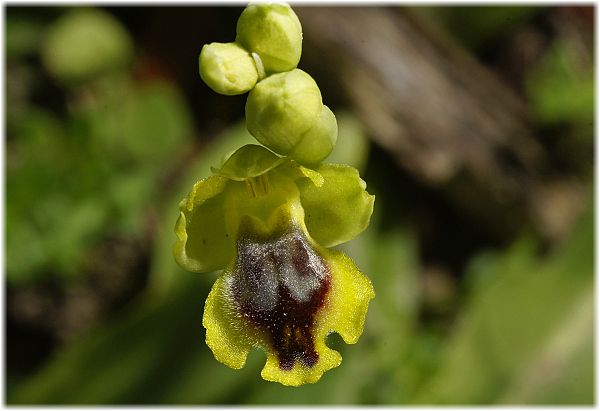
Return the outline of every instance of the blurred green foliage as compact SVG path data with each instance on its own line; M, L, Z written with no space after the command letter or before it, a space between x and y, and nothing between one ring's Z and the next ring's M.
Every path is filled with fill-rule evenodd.
M126 30L108 14L97 9L83 8L68 12L52 25L46 34L42 51L42 57L46 66L50 73L67 83L83 81L94 77L105 72L117 70L133 59L133 45Z
M34 53L37 51L37 47L44 32L42 24L36 20L19 17L15 18L14 17L6 20L5 30L6 34L5 43L5 51L8 58L14 58Z
M97 76L68 93L70 109L66 116L60 116L46 108L33 105L9 118L7 126L10 139L7 144L7 196L10 200L6 206L7 252L7 277L10 282L30 281L42 276L73 277L78 275L83 254L104 236L114 233L140 233L144 205L156 202L160 179L171 160L187 148L192 131L191 115L180 93L170 84L158 81L137 85L128 71L118 71L119 61L110 66L117 71L106 76ZM61 28L65 18L96 16L86 22L86 30L98 30L98 35L119 28L119 33L125 30L107 15L77 11L64 17L58 23ZM73 47L67 42L74 34L64 38L52 38L50 47ZM113 41L122 40L130 41L128 37L114 36ZM64 56L69 62L75 64L71 57ZM91 28L99 15L97 27Z
M428 7L430 14L467 47L480 51L492 42L498 40L512 29L541 11L541 8L521 5L515 6L501 6L494 5L490 6Z
M591 62L579 61L580 56L572 49L570 44L564 41L558 40L553 43L540 64L529 71L526 80L527 90L537 117L542 124L554 124L564 122L571 122L577 124L592 124L594 117L594 69Z
M425 385L417 398L417 402L451 404L460 403L477 404L498 403L521 404L589 404L593 402L594 383L593 376L594 283L593 214L591 207L570 238L557 250L544 258L536 258L536 243L528 236L514 243L508 251L501 253L487 253L474 258L468 271L473 287L461 324L448 344L436 375ZM574 378L577 382L573 387L569 386Z
M200 150L192 138L196 132L190 108L174 83L157 79L137 81L127 59L134 59L132 40L118 21L105 11L68 9L52 22L8 11L6 23L7 82L6 199L6 280L11 287L29 287L51 278L67 287L86 275L81 265L91 249L113 234L138 240L147 235L148 221L155 218L153 241L148 243L148 280L141 292L122 309L85 329L53 354L36 373L17 379L8 368L6 394L8 404L569 404L591 404L594 400L594 213L590 195L586 210L569 236L547 249L535 233L524 233L507 247L476 251L461 274L451 304L456 313L443 330L422 318L426 302L419 234L407 216L395 215L391 223L384 196L379 196L369 230L342 247L371 279L377 294L370 307L364 334L355 346L346 346L336 334L327 343L344 354L343 365L325 374L319 383L292 389L260 380L265 355L253 350L244 369L235 372L216 361L205 344L201 321L204 301L217 274L188 274L174 263L172 252L177 205L197 180L210 174L210 166L220 166L225 156L243 144L255 142L242 124L233 125ZM580 66L565 43L554 42L524 81L538 123L564 122L579 128L593 121L593 78L590 66ZM442 13L464 23L455 32L468 44L480 44L540 12L538 8L501 8L447 8ZM336 112L339 122L339 142L328 161L349 163L366 175L380 165L369 162L370 144L362 125L350 112ZM42 47L79 47L79 32L112 40L101 63L73 50L51 57L65 60L50 63L46 56L40 69L30 58L50 52ZM61 104L43 104L31 96L47 74L65 96ZM395 190L393 175L375 186ZM414 201L400 194L402 204ZM83 19L86 29L76 29ZM591 176L584 186L592 187Z

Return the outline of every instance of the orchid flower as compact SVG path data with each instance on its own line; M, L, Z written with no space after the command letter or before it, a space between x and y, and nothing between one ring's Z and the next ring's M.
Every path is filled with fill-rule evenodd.
M337 123L334 114L324 105L317 84L308 74L296 68L300 55L301 25L289 5L249 5L239 19L236 42L205 45L200 56L200 74L210 87L223 94L241 94L249 91L246 113L248 131L263 145L246 145L234 152L221 167L212 169L213 175L198 181L180 205L180 214L175 227L177 238L174 248L175 259L185 269L195 272L223 270L213 286L205 304L203 324L206 329L206 341L216 359L234 369L242 368L252 346L260 347L267 353L267 360L261 374L263 379L293 386L317 382L325 371L341 364L341 354L325 345L327 334L337 332L347 344L355 344L362 333L369 302L375 295L370 281L344 253L331 248L355 237L368 226L374 202L357 170L347 165L321 163L333 149L337 138Z

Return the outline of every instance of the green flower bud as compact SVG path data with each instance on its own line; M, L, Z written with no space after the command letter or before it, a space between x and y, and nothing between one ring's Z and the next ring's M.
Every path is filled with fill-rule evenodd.
M202 80L212 89L218 93L226 95L236 95L245 93L252 89L258 80L258 72L253 58L250 53L236 43L217 43L213 43L204 45L199 56L199 70Z
M246 124L249 131L260 143L279 154L288 155L301 141L305 133L312 129L321 116L323 106L320 91L316 83L308 74L301 70L296 69L289 72L274 74L259 82L249 94L246 105Z
M288 155L301 164L312 164L320 162L328 156L334 148L337 138L338 131L336 118L332 111L328 107L323 105L320 117L311 129L304 134L298 143Z
M302 29L299 19L289 5L283 4L252 4L245 8L238 20L236 41L251 52L257 53L260 57L267 73L290 71L298 65L302 50Z

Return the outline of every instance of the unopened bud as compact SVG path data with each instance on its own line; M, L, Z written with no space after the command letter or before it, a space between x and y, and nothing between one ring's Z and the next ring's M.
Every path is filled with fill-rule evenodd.
M298 65L302 50L302 29L299 19L289 5L283 4L251 4L245 8L238 20L236 41L251 52L257 53L260 57L267 73L291 71Z
M298 143L288 155L298 162L307 165L314 164L322 161L330 154L334 147L336 142L338 133L337 122L334 114L327 106L323 105L321 114L312 128L303 135Z
M323 105L320 91L316 83L308 74L301 70L296 69L289 72L274 74L259 82L249 95L246 105L246 122L249 132L262 144L279 154L288 155L300 141L303 135L311 129L320 117Z
M254 60L249 52L235 42L229 43L217 43L213 43L204 45L201 51L199 59L199 70L202 80L212 89L218 93L226 95L237 95L245 93L252 89L255 85L258 79L258 72Z

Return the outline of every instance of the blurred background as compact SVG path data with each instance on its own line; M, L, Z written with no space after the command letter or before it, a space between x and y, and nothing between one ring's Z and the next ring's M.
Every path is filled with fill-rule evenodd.
M346 346L336 334L329 337L327 344L343 353L343 365L326 373L318 384L293 389L259 379L265 355L253 350L244 369L236 372L217 362L205 344L201 320L204 301L218 273L196 275L178 268L171 255L178 202L232 150L252 140L243 126L245 96L225 97L211 91L198 76L197 58L203 43L234 40L236 20L244 7L5 7L6 140L5 397L8 404L592 404L594 400L594 7L295 7L304 31L303 55L299 67L311 74L320 86L326 104L337 114L340 130L338 145L328 161L349 163L358 168L377 202L369 230L342 247L372 280L378 297L371 303L363 336L355 346Z

